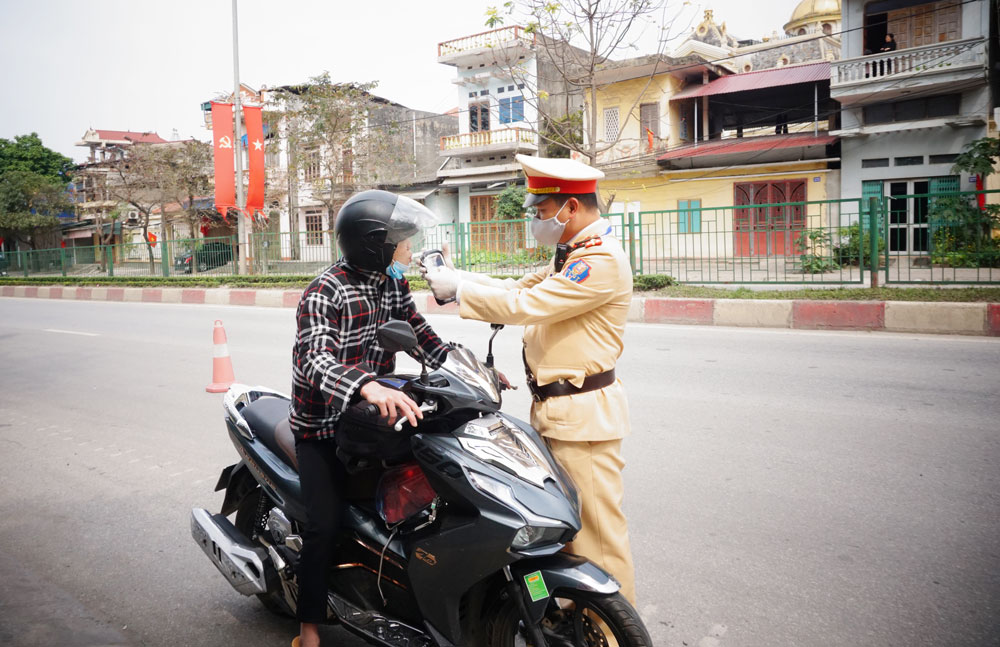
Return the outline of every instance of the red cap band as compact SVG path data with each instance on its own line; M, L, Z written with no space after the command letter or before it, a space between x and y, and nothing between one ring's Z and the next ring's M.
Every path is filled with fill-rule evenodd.
M597 179L573 181L550 177L536 176L527 176L527 192L533 194L583 194L596 193L597 187Z

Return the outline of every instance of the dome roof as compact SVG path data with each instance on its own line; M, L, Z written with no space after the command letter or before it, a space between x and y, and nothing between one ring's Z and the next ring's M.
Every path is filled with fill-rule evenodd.
M840 20L841 12L841 0L801 0L793 12L789 21L784 28L787 33L799 27L830 20Z

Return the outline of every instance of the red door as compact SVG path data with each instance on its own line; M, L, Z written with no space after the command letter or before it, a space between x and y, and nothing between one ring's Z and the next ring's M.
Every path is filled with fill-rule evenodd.
M767 256L796 254L795 244L804 228L804 205L787 205L787 203L804 202L806 198L806 180L789 180L773 182L738 183L734 185L734 256Z

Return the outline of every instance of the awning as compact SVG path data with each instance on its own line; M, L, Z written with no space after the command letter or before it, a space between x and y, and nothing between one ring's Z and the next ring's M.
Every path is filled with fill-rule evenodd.
M431 187L417 190L401 191L397 192L398 195L401 195L417 201L423 200L436 191L438 187Z
M707 84L691 86L672 96L672 100L724 94L822 81L830 81L830 62L820 62L725 76L719 78Z
M74 230L64 233L63 237L67 239L75 239L92 238L94 234L94 230L91 228L86 229L82 229Z
M498 182L516 182L519 178L519 172L509 172L507 173L502 173L446 178L441 182L441 186L467 186L479 184L486 184Z
M656 161L661 162L694 157L722 155L734 155L738 154L792 148L804 148L829 145L837 141L837 137L824 133L817 136L805 133L786 135L721 139L688 145L668 152L658 157Z

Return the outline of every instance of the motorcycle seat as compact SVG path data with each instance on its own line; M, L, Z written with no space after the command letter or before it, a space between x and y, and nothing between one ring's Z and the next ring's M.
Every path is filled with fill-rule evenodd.
M289 401L282 398L272 397L262 397L243 408L241 413L256 437L269 449L286 463L297 471L298 469L294 437L290 429L289 416Z

